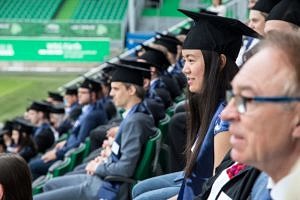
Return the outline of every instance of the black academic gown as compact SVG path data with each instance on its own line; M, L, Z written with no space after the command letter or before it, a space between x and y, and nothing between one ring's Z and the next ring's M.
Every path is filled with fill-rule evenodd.
M229 197L234 200L245 200L250 198L250 194L254 183L260 173L260 171L252 167L248 166L242 170L228 182L224 185L218 195L218 196L223 192ZM194 199L201 200L206 200L208 197L210 193L213 184L222 172L224 170L234 164L234 162L230 157L230 153L227 153L221 164L217 167L216 171L216 175L212 177L203 185L202 189L202 193Z

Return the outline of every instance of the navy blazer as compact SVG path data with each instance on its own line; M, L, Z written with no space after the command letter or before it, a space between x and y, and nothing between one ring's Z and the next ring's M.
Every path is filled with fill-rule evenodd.
M67 151L73 148L78 147L80 143L84 142L87 136L89 136L90 131L97 127L98 126L106 123L107 121L106 113L100 103L94 103L92 106L91 111L88 112L81 120L79 124L72 130L71 135L70 135L62 149L59 149L56 153L56 155L58 159L62 159Z

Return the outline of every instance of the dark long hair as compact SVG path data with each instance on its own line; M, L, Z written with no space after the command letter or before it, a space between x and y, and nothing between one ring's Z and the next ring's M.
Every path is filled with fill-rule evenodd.
M205 65L204 76L201 91L199 94L193 93L188 92L188 102L187 133L187 143L185 152L186 156L186 166L184 170L186 177L190 176L202 143L210 124L210 123L220 101L224 100L225 96L226 90L230 88L230 82L234 76L238 72L238 68L234 62L227 57L225 66L221 68L220 54L210 51L202 51L203 56ZM198 133L198 139L192 153L191 150Z
M32 200L31 175L28 167L27 164L24 159L19 156L15 154L6 154L2 153L1 155L0 153L0 183L2 186L4 191L3 195L3 199L6 200Z

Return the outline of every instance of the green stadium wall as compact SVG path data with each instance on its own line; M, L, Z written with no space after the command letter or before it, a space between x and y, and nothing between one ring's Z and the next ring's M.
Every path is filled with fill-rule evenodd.
M29 22L23 21L3 21L3 19L0 23L0 36L32 36L36 37L43 36L68 37L108 37L114 40L123 40L124 34L124 26L122 21L117 21L109 22L105 21L81 22L75 21L77 22L45 21L33 21Z

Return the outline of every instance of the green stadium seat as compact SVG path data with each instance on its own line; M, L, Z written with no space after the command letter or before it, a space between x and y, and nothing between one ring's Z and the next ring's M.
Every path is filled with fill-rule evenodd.
M61 142L62 141L67 140L67 139L69 135L68 133L65 133L63 134L58 138L57 143Z
M65 155L65 157L70 157L71 159L70 170L73 170L75 167L76 166L82 162L84 154L86 148L86 144L85 143L81 143L79 147L69 150Z
M32 183L32 191L33 195L38 194L43 192L43 188L46 182L51 179L55 177L61 176L70 171L71 163L71 158L67 157L62 161L63 160L59 160L52 164L48 170L48 171L47 175L45 175L41 176Z
M162 134L162 143L165 143L168 130L168 126L171 119L171 117L167 114L166 114L164 119L161 119L159 122L158 128L159 128Z
M144 149L134 174L132 178L128 178L119 176L108 176L103 180L110 181L117 181L130 183L134 184L138 181L146 179L151 177L155 174L157 163L156 164L158 158L160 142L161 140L161 132L158 128L156 135L150 138L149 139L145 145Z
M1 4L0 13L0 19L50 19L54 16L57 11L63 0L10 0L8 1L4 0L0 0L0 6Z
M61 176L70 171L71 171L71 159L70 157L66 157L64 160L56 164L57 165L52 165L49 169L48 171L54 176L51 177L56 177Z
M167 107L166 114L168 114L171 118L174 114L175 108L174 104L172 107L171 105L168 109Z
M128 1L126 0L101 0L97 1L93 0L80 0L80 2L76 8L72 17L72 19L76 19L78 20L82 19L95 20L122 20L124 17L127 9L127 5Z
M174 101L176 103L178 103L186 99L186 97L184 93L180 94L182 95L176 97Z
M91 148L91 142L90 137L87 137L85 141L85 146L86 144L85 150L83 155L83 159L87 157L89 155Z
M35 180L32 184L32 194L35 195L43 192L43 187L47 181L51 179L52 178L52 174L51 173L47 173L49 174L41 176Z

